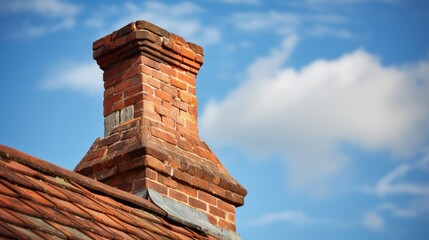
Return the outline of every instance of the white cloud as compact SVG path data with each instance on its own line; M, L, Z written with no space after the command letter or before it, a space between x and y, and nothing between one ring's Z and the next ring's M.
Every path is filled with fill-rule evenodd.
M317 37L330 36L342 38L348 38L352 35L349 31L338 26L338 25L347 21L345 18L337 14L319 14L321 13L304 14L288 12L274 11L270 11L266 12L245 12L235 13L232 17L232 23L239 29L251 32L255 32L256 30L263 31L272 31L278 34L285 35L293 34L298 35L307 35Z
M183 2L175 4L168 4L152 1L143 3L142 5L128 2L121 6L111 7L116 9L114 12L111 8L104 16L97 16L86 20L85 22L87 26L100 26L100 20L114 23L109 25L111 28L104 31L102 35L104 35L138 19L156 23L157 25L177 34L184 37L187 41L191 41L200 44L210 44L219 42L221 38L221 33L216 27L207 25L202 23L199 17L203 14L205 10L199 6L191 2Z
M99 94L103 89L102 72L99 68L95 63L76 63L72 64L66 64L65 66L57 67L55 72L50 72L48 77L42 81L42 88L47 90L62 89L68 89L76 91L84 92L91 95Z
M410 182L410 176L427 172L427 164L429 157L429 151L425 150L422 157L413 163L407 163L401 164L381 178L374 187L365 186L360 188L361 191L379 196L384 200L387 198L398 201L398 198L394 198L392 197L401 196L403 197L408 196L408 198L402 198L408 201L407 207L399 207L397 204L389 202L384 202L380 204L372 210L367 212L367 215L364 216L364 226L373 230L380 230L386 226L386 222L383 217L387 215L398 218L413 218L426 215L429 210L429 203L428 199L429 195L429 186L428 182L421 183L409 182L403 183L404 179L408 179ZM377 220L382 223L380 228L378 227ZM411 201L409 200L411 196Z
M248 223L253 226L257 227L261 227L281 222L287 222L288 224L301 225L311 225L326 226L340 228L347 228L352 227L355 223L342 221L335 219L321 218L310 216L304 212L299 210L286 210L284 211L266 213L259 217L250 220Z
M398 0L306 0L305 3L310 4L317 4L334 5L338 5L357 4L373 2L386 3L391 3L398 2Z
M379 231L387 228L388 216L397 218L406 219L416 218L420 215L426 215L429 209L428 208L427 199L424 199L422 204L419 202L415 202L409 205L408 208L404 208L400 207L393 203L388 202L380 204L372 210L368 211L364 214L363 221L363 225L370 230Z
M394 169L382 177L377 183L374 187L364 186L359 189L362 191L368 193L372 193L378 196L395 195L418 195L429 196L429 182L421 183L405 182L400 182L401 179L407 178L407 176L411 175L418 172L423 172L427 170L429 160L429 151L423 155L423 157L413 164L411 163L405 163L398 166Z
M14 23L13 30L8 33L8 36L15 39L20 38L27 38L38 37L45 34L74 27L76 22L75 17L82 11L83 7L65 1L57 0L17 0L13 1L8 1L0 3L0 12L5 12L5 14L30 13L40 18L28 20L27 15L23 15L22 20Z
M377 207L378 212L379 211L384 211L388 212L394 216L402 218L409 218L414 217L417 215L417 211L415 209L409 208L411 209L401 208L396 205L392 203L384 203Z
M303 224L309 220L305 213L304 213L300 211L284 211L280 212L276 212L264 214L263 216L257 218L250 221L250 224L256 226L260 226L269 225L276 222L288 222L296 224Z
M384 229L385 225L384 219L376 212L366 212L364 216L364 218L363 222L364 226L372 230L376 231L380 231Z
M213 0L211 1L225 3L229 4L233 4L240 5L240 4L245 5L257 5L261 4L261 0Z
M411 156L423 147L424 140L429 136L429 110L427 106L429 99L429 76L426 72L429 67L429 61L424 61L403 66L383 66L377 58L363 50L357 50L333 60L318 59L299 70L290 68L273 69L273 73L264 78L266 69L259 74L253 69L258 69L258 64L253 64L248 72L261 77L256 79L249 75L249 80L233 91L222 101L211 100L204 108L200 120L202 134L214 145L231 145L241 149L250 155L267 156L278 154L282 156L288 169L288 182L291 186L310 191L315 191L308 186L317 186L336 176L350 159L341 151L340 144L345 143L352 144L366 150L385 150L399 157ZM274 60L279 57L272 53Z
M271 77L276 74L276 72L280 71L282 66L287 60L293 51L299 39L296 35L290 35L284 39L280 47L272 50L268 56L260 58L253 62L248 69L247 74L250 78L250 80L255 80L263 78Z
M59 0L14 0L12 1L7 1L0 3L0 9L5 11L18 12L27 12L34 13L48 17L73 17L79 13L82 9L82 7L65 1Z

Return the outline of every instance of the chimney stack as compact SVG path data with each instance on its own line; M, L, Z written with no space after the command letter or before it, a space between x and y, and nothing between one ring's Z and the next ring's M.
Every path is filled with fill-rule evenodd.
M97 139L75 169L75 171L117 188L154 200L162 196L164 203L173 204L177 210L181 206L206 215L209 222L220 229L235 232L235 208L244 204L244 198L247 193L246 189L231 176L208 146L199 138L197 119L196 77L203 62L203 48L146 21L136 21L94 42L93 47L93 56L104 73L104 113L105 137Z

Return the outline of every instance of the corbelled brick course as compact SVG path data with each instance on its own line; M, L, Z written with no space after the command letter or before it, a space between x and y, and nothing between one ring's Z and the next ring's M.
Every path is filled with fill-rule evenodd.
M135 193L148 188L208 214L210 222L222 228L235 231L235 208L244 204L244 198L247 192L226 170L211 149L199 138L197 117L198 101L196 95L196 77L203 62L203 48L195 44L186 42L183 38L145 21L136 21L94 42L93 47L93 56L104 73L104 95L105 137L97 139L77 167L75 171L126 191Z

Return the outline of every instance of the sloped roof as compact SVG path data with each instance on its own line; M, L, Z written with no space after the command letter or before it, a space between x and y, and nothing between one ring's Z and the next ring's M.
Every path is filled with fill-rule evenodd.
M148 200L118 189L109 186L89 178L28 155L12 148L0 145L0 237L28 239L163 239L217 239L203 233L180 224L166 218L166 212Z

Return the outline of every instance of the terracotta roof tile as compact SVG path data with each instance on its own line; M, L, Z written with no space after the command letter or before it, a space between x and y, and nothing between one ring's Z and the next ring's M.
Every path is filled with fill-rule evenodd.
M6 186L10 184L6 184L9 183L0 179L0 192L6 195L13 197L18 197L19 195L14 191L10 188Z
M190 229L180 224L165 218L165 212L147 200L123 191L115 189L96 181L27 155L16 150L0 145L0 238L41 239L187 239L212 239L196 230Z

